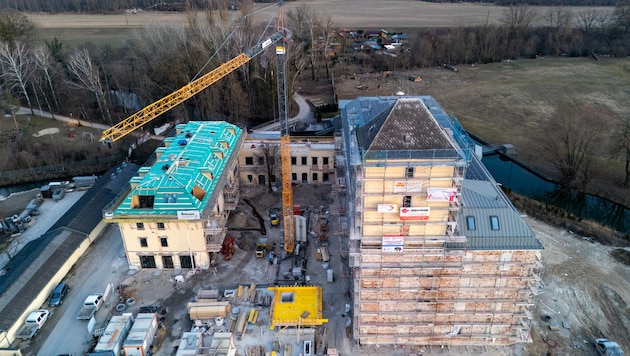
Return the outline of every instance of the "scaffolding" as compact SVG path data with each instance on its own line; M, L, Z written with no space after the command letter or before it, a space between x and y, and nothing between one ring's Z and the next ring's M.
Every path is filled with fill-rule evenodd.
M467 250L467 238L458 233L457 216L461 208L461 190L467 164L464 157L431 150L427 152L386 153L368 164L351 167L355 194L349 200L353 207L349 216L351 231L350 266L353 270L354 282L352 287L355 313L353 328L355 337L362 344L460 345L505 345L527 341L533 304L530 285L538 279L534 271L540 267L538 251L485 251ZM401 219L403 206L429 206L430 214L406 220ZM454 193L446 200L431 201L428 197L430 186ZM395 206L392 214L382 213L382 204Z

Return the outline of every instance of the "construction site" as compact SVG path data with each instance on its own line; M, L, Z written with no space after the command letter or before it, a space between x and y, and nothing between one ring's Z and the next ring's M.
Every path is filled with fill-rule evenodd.
M544 246L481 163L483 153L457 121L430 96L380 96L340 100L335 132L327 136L296 135L288 115L285 36L279 15L278 30L237 57L104 131L101 140L111 145L242 66L268 48L276 48L278 117L276 126L248 130L224 121L191 121L176 125L147 163L138 168L122 190L96 208L102 209L101 234L83 261L109 241L122 241L125 268L115 268L121 279L115 289L111 283L103 294L116 300L94 314L89 355L119 354L130 324L117 316L153 314L152 335L138 342L138 349L161 355L337 355L378 353L381 348L394 355L434 353L471 353L514 354L517 347L533 343L533 329L539 325L536 299L546 291L542 279ZM88 277L78 264L63 280L77 286ZM104 340L114 333L121 339L120 347ZM107 333L114 321L123 329Z

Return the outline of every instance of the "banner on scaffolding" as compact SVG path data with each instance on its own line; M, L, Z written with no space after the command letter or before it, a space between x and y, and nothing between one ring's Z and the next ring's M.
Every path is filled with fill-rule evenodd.
M398 205L396 204L378 204L377 207L377 212L382 213L394 213L398 211Z
M402 253L403 251L404 240L404 236L398 235L384 235L382 238L382 251L390 253Z
M400 207L400 220L428 220L430 213L430 207Z
M427 201L446 201L450 202L454 201L455 197L457 193L457 188L427 188Z
M421 193L423 190L423 181L419 180L398 180L393 182L393 193Z

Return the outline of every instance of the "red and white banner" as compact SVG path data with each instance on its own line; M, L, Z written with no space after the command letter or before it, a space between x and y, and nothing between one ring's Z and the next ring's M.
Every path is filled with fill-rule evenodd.
M430 209L429 207L400 207L400 220L429 220Z
M423 190L423 181L415 180L401 180L393 182L393 193L421 193Z
M446 201L453 202L457 193L457 188L427 188L427 201Z
M398 211L398 205L396 204L378 204L377 207L377 212L382 213L394 213Z

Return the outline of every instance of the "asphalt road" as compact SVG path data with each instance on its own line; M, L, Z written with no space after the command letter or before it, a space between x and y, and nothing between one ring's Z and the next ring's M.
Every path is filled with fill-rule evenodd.
M24 355L33 355L52 356L61 354L84 355L90 345L92 337L88 330L88 321L76 320L76 316L79 311L85 298L89 295L95 293L104 293L109 283L113 283L114 289L108 300L95 316L96 322L96 327L104 327L105 322L109 319L108 315L118 302L115 292L115 288L125 276L128 270L128 266L125 256L121 237L117 227L110 225L96 242L89 249L73 268L64 281L71 287L70 291L62 305L52 309L51 317L40 333L28 348L23 349Z

